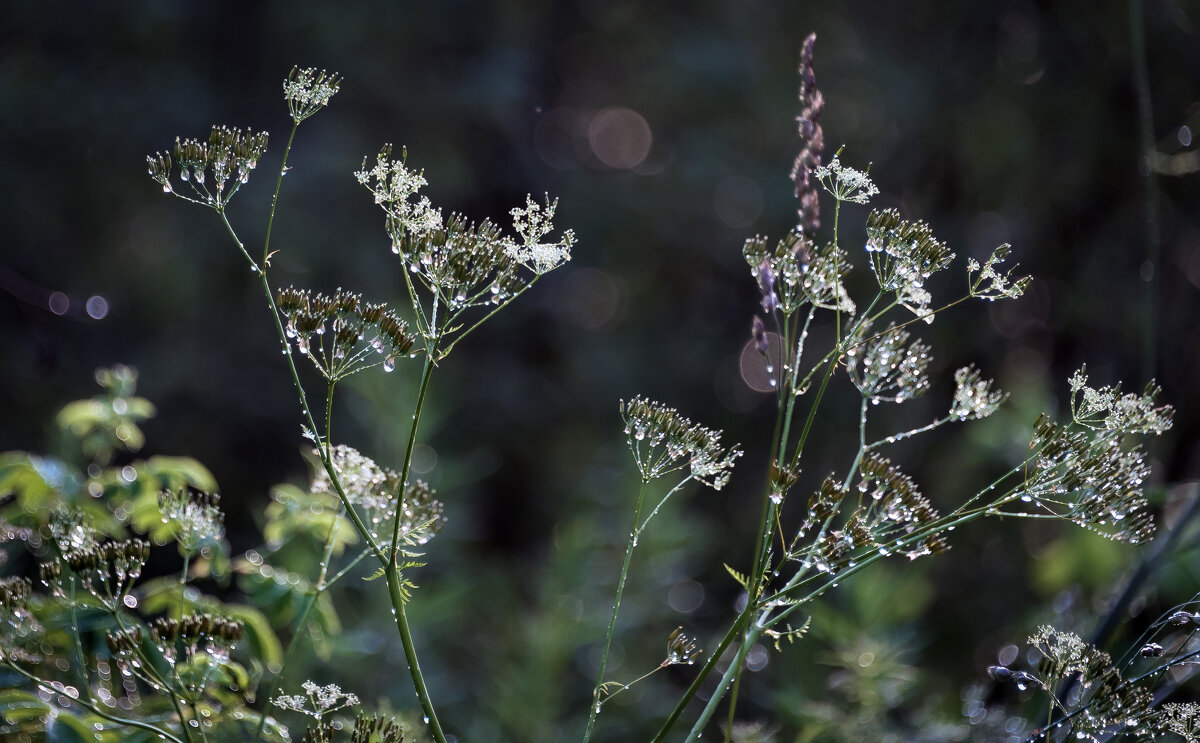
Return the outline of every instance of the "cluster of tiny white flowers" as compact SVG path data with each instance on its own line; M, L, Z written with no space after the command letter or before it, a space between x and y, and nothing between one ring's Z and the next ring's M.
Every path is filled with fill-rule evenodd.
M971 287L970 292L972 297L992 301L1003 298L1013 299L1021 296L1032 280L1028 277L1010 278L1015 266L1002 274L997 267L1006 259L1012 248L1007 243L997 247L982 266L976 259L968 259L967 266Z
M177 525L175 538L181 550L186 553L191 554L203 547L220 541L224 537L223 516L219 508L210 502L194 498L186 487L178 490L166 490L159 494L159 507L164 521L173 522ZM213 497L203 493L203 497Z
M864 204L880 192L866 172L842 165L836 153L829 163L815 168L812 172L824 189L840 201Z
M865 353L853 348L847 355L851 358L847 363L853 383L874 403L889 401L899 403L921 395L928 390L930 384L926 370L931 359L929 346L919 341L909 344L910 334L905 330L892 327L868 344ZM869 327L864 325L863 332Z
M1007 396L1006 393L992 390L993 380L984 380L974 366L966 366L957 370L954 375L956 388L950 414L951 419L963 421L988 417L996 411Z
M539 241L554 229L553 218L558 203L557 199L551 202L547 194L544 208L527 195L525 208L516 207L511 210L515 230L524 242L519 243L509 240L504 249L508 255L540 275L560 266L571 258L571 249L576 241L573 230L566 230L557 242L545 243Z
M284 96L294 121L298 123L309 117L328 104L330 99L340 90L341 79L339 75L322 70L318 72L315 68L294 68L283 83Z
M811 260L801 280L801 286L805 296L815 307L842 312L852 315L856 313L856 306L840 278L849 271L851 265L847 253L833 245L828 245L823 248L814 247L811 253Z
M720 442L722 432L696 424L679 414L675 409L639 396L620 403L620 412L624 421L628 444L646 483L688 465L691 476L716 490L720 490L729 480L733 466L743 452L737 445L727 447Z
M298 712L320 720L326 715L339 709L355 706L359 704L359 699L355 694L342 692L339 686L332 684L320 686L311 681L306 681L301 684L306 695L281 695L272 700L273 704L283 709Z
M1155 400L1160 388L1154 383L1149 384L1143 394L1122 394L1119 385L1094 388L1087 386L1086 365L1075 372L1069 380L1073 418L1075 422L1090 428L1133 433L1161 435L1173 425L1173 409L1169 406L1155 406Z
M354 173L357 181L373 192L375 202L386 210L390 218L396 221L403 231L416 234L425 234L441 228L443 224L441 210L433 207L427 196L418 196L418 192L428 184L422 172L408 169L405 163L406 151L400 160L389 159L392 149L390 143L382 148L373 167L367 169L367 161L365 157L361 169ZM400 253L400 246L394 243L393 252Z

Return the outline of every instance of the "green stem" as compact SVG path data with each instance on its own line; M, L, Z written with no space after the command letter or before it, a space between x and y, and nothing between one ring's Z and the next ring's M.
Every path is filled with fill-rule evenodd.
M341 513L340 509L332 520L325 543L317 582L305 605L297 623L296 628L283 657L279 671L275 673L266 693L263 697L264 705L252 743L258 743L264 730L267 717L267 707L299 645L300 638L304 636L307 623L319 597L328 587L325 580L327 575L338 525L338 518Z
M185 743L185 741L167 730L139 720L123 718L112 714L88 700L77 698L72 700L72 704L77 704L98 716L104 719L117 724L148 731L171 743ZM10 668L28 679L41 688L54 694L61 694L60 690L18 666L11 660L5 658L5 664Z
M739 615L718 645L711 653L704 666L680 699L650 743L661 743L705 680L716 666L717 662L731 642L741 633L743 618L752 607L748 603L746 608Z
M418 662L415 646L405 612L405 602L399 581L398 570L388 569L385 573L397 625L401 638L410 673L418 699L426 717L428 726L437 743L448 743L436 714Z
M446 743L446 739L429 694L419 663L405 609L405 600L401 589L399 564L400 542L399 530L403 511L403 499L406 494L419 423L433 370L436 353L436 341L427 345L424 366L400 479L403 486L393 524L390 554L385 569L393 612L401 638L411 678L431 731L437 743Z
M407 494L407 487L420 419L433 370L435 365L436 347L436 340L427 346L418 395L413 414L411 427L400 478L402 490L398 498L403 501ZM401 501L398 506L393 522L390 556L390 562L393 566L398 563L399 543L399 531L404 509Z
M269 248L274 220L283 177L287 170L287 162L292 146L295 135L300 122L295 119L287 142L271 204L268 222L264 239L263 257L264 271L269 262L270 255Z
M584 743L590 740L594 730L600 707L600 695L620 605L633 552L637 544L638 536L641 530L639 524L644 497L648 482L643 479L637 498L633 523L628 540L616 590L614 602L602 652L587 725L582 739Z

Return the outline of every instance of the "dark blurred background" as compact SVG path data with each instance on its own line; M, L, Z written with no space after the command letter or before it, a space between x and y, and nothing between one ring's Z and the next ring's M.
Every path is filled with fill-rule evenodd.
M1085 361L1094 383L1139 388L1152 374L1179 411L1175 429L1154 447L1156 481L1184 483L1200 469L1200 335L1200 182L1194 137L1200 136L1200 3L1147 1L1143 14L1156 169L1143 158L1128 3L775 3L758 0L664 4L611 0L428 3L8 3L0 13L0 325L4 362L0 396L0 449L50 450L57 407L95 392L92 369L121 361L141 370L140 392L158 405L144 452L196 456L220 481L235 551L256 544L256 521L272 484L306 479L295 397L256 284L213 213L165 196L146 175L144 157L219 123L271 131L271 150L229 211L244 240L259 245L288 125L279 82L294 64L338 70L346 81L329 109L300 127L279 206L273 281L326 291L345 286L376 300L399 300L403 284L377 209L350 173L385 142L408 145L410 165L425 169L435 205L501 221L529 193L560 197L558 221L580 237L574 260L463 344L435 375L417 463L447 502L448 532L431 543L413 617L442 717L463 740L555 740L576 735L631 511L632 464L624 448L616 401L645 393L744 443L748 452L727 491L690 491L670 508L635 561L616 677L634 677L658 661L667 632L685 623L710 646L732 614L735 591L720 565L749 562L773 403L742 382L738 361L759 298L739 250L746 236L782 236L796 221L788 170L795 152L796 64L802 38L816 31L816 82L824 94L827 155L844 143L843 162L870 169L882 193L872 204L926 220L960 257L982 258L1003 241L1036 283L1021 301L964 307L917 331L935 348L933 392L893 414L896 430L922 424L946 408L953 369L972 361L1012 393L1012 404L991 422L923 437L896 455L937 503L950 506L1020 454L1037 411L1061 408L1067 375ZM900 697L881 696L881 713L928 698L949 717L1002 645L1021 642L1039 621L1070 615L1083 632L1138 553L1065 528L1004 524L973 527L944 559L881 569L828 604L838 617L752 679L742 711L794 730L870 706L835 675L863 642L895 649ZM336 437L391 467L401 464L417 368L363 375L343 392ZM411 707L407 681L381 605L355 604L342 655L312 673ZM847 463L855 439L853 398L833 395L802 486ZM632 692L606 732L614 738L649 726L684 672ZM1195 592L1198 562L1161 583L1162 601ZM865 209L843 214L842 244L858 257ZM962 263L932 288L938 298L959 296ZM389 663L346 666L356 651L384 653ZM870 289L869 272L857 270L851 286Z

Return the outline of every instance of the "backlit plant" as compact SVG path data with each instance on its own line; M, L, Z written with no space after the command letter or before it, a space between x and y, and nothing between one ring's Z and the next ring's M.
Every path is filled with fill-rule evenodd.
M267 152L268 134L220 126L146 159L150 177L169 195L213 210L262 290L302 411L301 428L313 451L316 471L306 488L280 486L264 512L264 545L231 558L214 480L195 461L160 459L109 468L115 451L135 452L143 442L137 422L154 413L149 403L133 396L136 374L122 367L97 374L106 395L64 408L61 424L79 439L92 462L83 472L15 451L0 459L0 494L13 493L0 507L10 538L27 541L40 563L37 582L20 576L0 580L0 662L21 681L5 693L7 726L24 736L59 725L99 740L168 740L177 743L293 739L283 721L306 725L305 741L397 742L427 734L440 743L450 740L425 681L406 609L419 593L411 574L423 565L420 549L442 529L445 508L429 485L412 477L421 416L434 371L462 340L572 257L573 231L555 232L556 200L532 198L511 210L512 228L443 212L421 193L427 179L386 144L353 175L383 212L383 230L409 300L401 312L341 288L331 295L271 284L271 228L298 125L326 107L342 85L339 75L295 68L282 85L292 124L279 169L261 251L250 252L226 210ZM792 168L800 222L777 241L752 236L742 248L763 310L750 321L750 336L777 402L752 549L739 566L725 566L744 598L723 635L706 648L682 626L666 635L664 653L635 678L610 679L609 662L634 553L650 524L691 481L722 491L744 451L665 404L637 396L617 406L640 484L592 687L581 739L603 736L609 701L667 667L694 666L691 684L663 717L654 741L701 738L724 704L725 739L753 740L767 729L738 718L738 700L748 659L761 642L783 652L810 630L820 598L868 567L889 558L919 559L947 551L953 530L984 517L1067 520L1114 540L1140 544L1152 537L1154 525L1142 487L1150 471L1138 439L1167 431L1172 417L1152 383L1140 394L1089 385L1083 369L1070 379L1070 420L1043 414L1033 425L1026 456L990 484L939 509L889 451L894 444L940 427L990 417L1006 397L972 365L957 369L950 382L930 378L931 348L913 333L960 302L1018 299L1030 283L1003 266L1010 246L966 263L964 292L949 301L935 296L935 276L950 269L955 256L926 223L904 219L895 208L868 211L864 246L844 245L840 223L879 193L867 170L843 164L840 151L825 161L822 96L815 84L812 35L801 50L800 151ZM1200 716L1190 704L1162 704L1149 685L1197 655L1178 634L1198 622L1185 608L1159 625L1132 659L1117 661L1073 635L1044 626L1029 641L1045 659L1036 671L994 665L992 679L1048 695L1046 726L1028 731L1029 738L1147 736L1166 731L1194 740ZM364 560L383 583L427 730L409 729L382 715L343 716L361 702L354 692L306 679L299 695L287 670L305 640L337 627L329 591ZM385 372L421 365L404 454L384 464L332 439L335 392L343 378L378 367ZM837 383L857 391L856 446L840 471L815 473L803 469L812 434L833 417L826 394ZM872 413L880 404L904 404L937 387L951 392L946 413L899 430L885 429ZM270 560L285 537L313 545L307 573L290 571ZM174 541L183 564L177 576L146 576L153 545ZM292 587L282 622L254 604L274 582ZM235 577L250 603L227 602L196 585ZM874 292L854 297L845 279L864 264L872 276ZM707 681L710 691L682 731L689 705ZM833 206L832 225L821 234L821 193ZM818 326L832 340L823 348L808 344ZM284 649L275 630L292 635Z

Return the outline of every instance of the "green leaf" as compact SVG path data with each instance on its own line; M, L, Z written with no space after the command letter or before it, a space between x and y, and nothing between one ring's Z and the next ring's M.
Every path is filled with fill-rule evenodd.
M749 589L749 582L748 578L727 564L722 563L728 573L733 577L736 582L748 591Z

